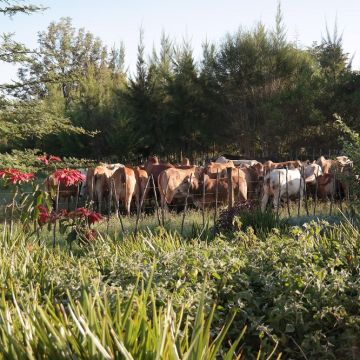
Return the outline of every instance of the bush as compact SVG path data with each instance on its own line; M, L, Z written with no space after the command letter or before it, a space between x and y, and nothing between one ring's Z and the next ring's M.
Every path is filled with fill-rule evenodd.
M230 209L226 209L221 212L218 220L215 225L217 232L229 233L233 233L240 230L245 230L249 227L252 227L257 235L262 234L267 234L272 229L280 226L280 224L275 213L270 211L262 212L261 211L256 203L251 201L248 201L244 203L238 202Z

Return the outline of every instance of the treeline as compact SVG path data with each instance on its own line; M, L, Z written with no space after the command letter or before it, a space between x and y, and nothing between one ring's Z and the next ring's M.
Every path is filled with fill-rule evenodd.
M195 61L191 44L185 41L180 44L174 43L164 32L159 50L145 49L142 30L139 39L136 70L132 73L125 68L125 47L107 49L101 40L83 29L75 30L69 17L50 24L47 30L39 34L37 49L20 59L11 58L9 62L21 63L18 83L2 87L6 95L0 105L0 150L4 152L12 149L35 148L57 155L119 160L134 159L151 155L212 153L214 149L229 153L262 156L293 154L294 149L310 156L321 149L341 149L341 135L334 125L334 113L338 113L353 130L360 131L360 73L351 69L351 59L342 46L342 38L335 29L309 48L304 49L287 40L279 7L274 29L267 29L261 24L250 30L241 29L233 34L227 34L218 44L204 43L200 61Z

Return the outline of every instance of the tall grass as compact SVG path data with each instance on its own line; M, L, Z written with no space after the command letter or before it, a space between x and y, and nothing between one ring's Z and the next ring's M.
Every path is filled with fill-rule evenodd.
M98 241L87 246L74 246L71 252L62 240L54 250L49 245L45 228L40 235L40 246L36 234L26 234L19 223L11 235L5 230L0 245L0 334L0 354L7 358L114 358L179 359L237 358L274 358L283 353L285 358L356 359L360 352L359 336L360 330L359 304L360 292L360 234L353 224L344 220L339 226L313 222L301 227L290 227L285 234L278 229L270 230L265 239L250 231L239 231L231 239L220 235L209 241L202 241L199 236L182 237L176 229L169 230L156 226L140 231L136 238L130 233L106 233L106 224L99 225L102 234Z

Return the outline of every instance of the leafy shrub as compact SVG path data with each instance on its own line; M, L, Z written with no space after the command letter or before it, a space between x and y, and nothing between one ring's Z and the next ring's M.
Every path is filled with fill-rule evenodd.
M38 158L42 158L40 150L34 149L27 149L23 151L17 150L12 150L11 153L0 154L0 162L2 168L12 168L26 172L42 172L46 174L58 168L86 168L94 165L96 161L84 159L79 159L71 157L69 158L64 157L61 162L55 163L43 164L45 163Z
M216 229L218 232L229 233L233 233L240 230L245 230L249 227L253 228L256 234L267 234L271 229L279 226L279 222L275 213L270 211L262 212L261 211L256 203L251 201L248 201L244 203L238 202L230 209L223 210L220 214L216 224Z

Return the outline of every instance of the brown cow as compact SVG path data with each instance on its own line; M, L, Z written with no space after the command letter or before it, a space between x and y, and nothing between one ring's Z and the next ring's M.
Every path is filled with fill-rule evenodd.
M247 186L247 199L253 199L251 200L257 199L259 198L261 190L261 182L263 175L263 169L262 164L254 164L256 165L241 168L245 176L245 178ZM234 169L232 172L236 174L237 169Z
M110 186L110 179L113 174L119 167L124 167L120 164L101 164L94 169L94 197L97 202L98 206L98 210L101 214L102 203L105 198L105 196L109 194Z
M50 197L53 201L55 206L56 197L58 186L59 185L59 199L64 198L62 199L67 199L67 206L69 210L70 205L70 201L72 197L76 198L78 191L79 190L78 185L73 185L67 186L62 182L58 183L58 180L51 174L45 179L44 183L45 187L45 191L50 195Z
M214 206L216 202L216 190L218 194L217 198L218 204L228 204L228 178L211 179L206 173L203 177L196 176L192 177L190 190L190 194L192 195L194 204L199 208L203 208L203 193L204 181L205 183L205 201L204 206L209 207ZM244 173L239 179L236 172L236 176L232 175L232 184L235 197L239 188L240 188L240 201L247 201L247 186ZM190 179L188 176L184 181L184 183L189 183ZM238 186L238 181L240 182L240 186Z
M116 169L113 173L110 178L110 182L113 189L112 193L112 197L115 202L116 216L119 216L119 205L120 201L123 201L127 215L130 215L130 210L131 202L133 198L136 193L137 184L135 172L133 169L124 166ZM139 211L139 202L137 198L137 207Z
M159 174L158 179L158 183L161 200L161 205L163 208L166 204L170 204L174 198L185 198L187 194L187 187L185 190L183 182L186 177L192 174L195 174L199 172L199 169L194 166L187 169L177 168L170 168L166 169Z
M235 167L234 163L230 160L228 162L224 163L217 163L211 162L210 164L206 166L204 172L210 177L208 178L216 179L217 175L217 173L220 178L222 178L226 177L227 173L227 168L235 168Z
M324 156L322 156L317 160L317 164L321 166L323 173L326 174L334 172L342 173L343 172L349 172L350 169L353 165L353 163L348 157L344 156L338 156L335 160L331 159L327 159L326 160Z
M181 164L179 165L186 166L190 166L190 162L189 158L185 157L181 160Z
M167 169L175 167L172 164L168 163L159 163L158 158L156 157L149 157L144 166L144 168L149 176L153 176L155 187L158 188L158 177L161 172Z
M335 174L327 173L317 177L316 182L317 180L317 195L321 200L336 199L344 199L345 195L344 187L340 180L336 179ZM314 192L314 186L311 191Z
M140 168L142 167L137 166L132 168L135 174L136 180L136 185L135 196L138 210L139 208L142 197L143 199L143 203L142 207L142 211L145 204L145 201L149 192L149 185L147 189L146 188L146 186L148 182L148 174L145 169Z
M292 169L301 168L302 166L302 164L300 160L287 161L283 162L275 163L273 161L269 160L264 163L263 164L263 168L265 173L267 173L270 171L274 169L280 169L285 168Z

